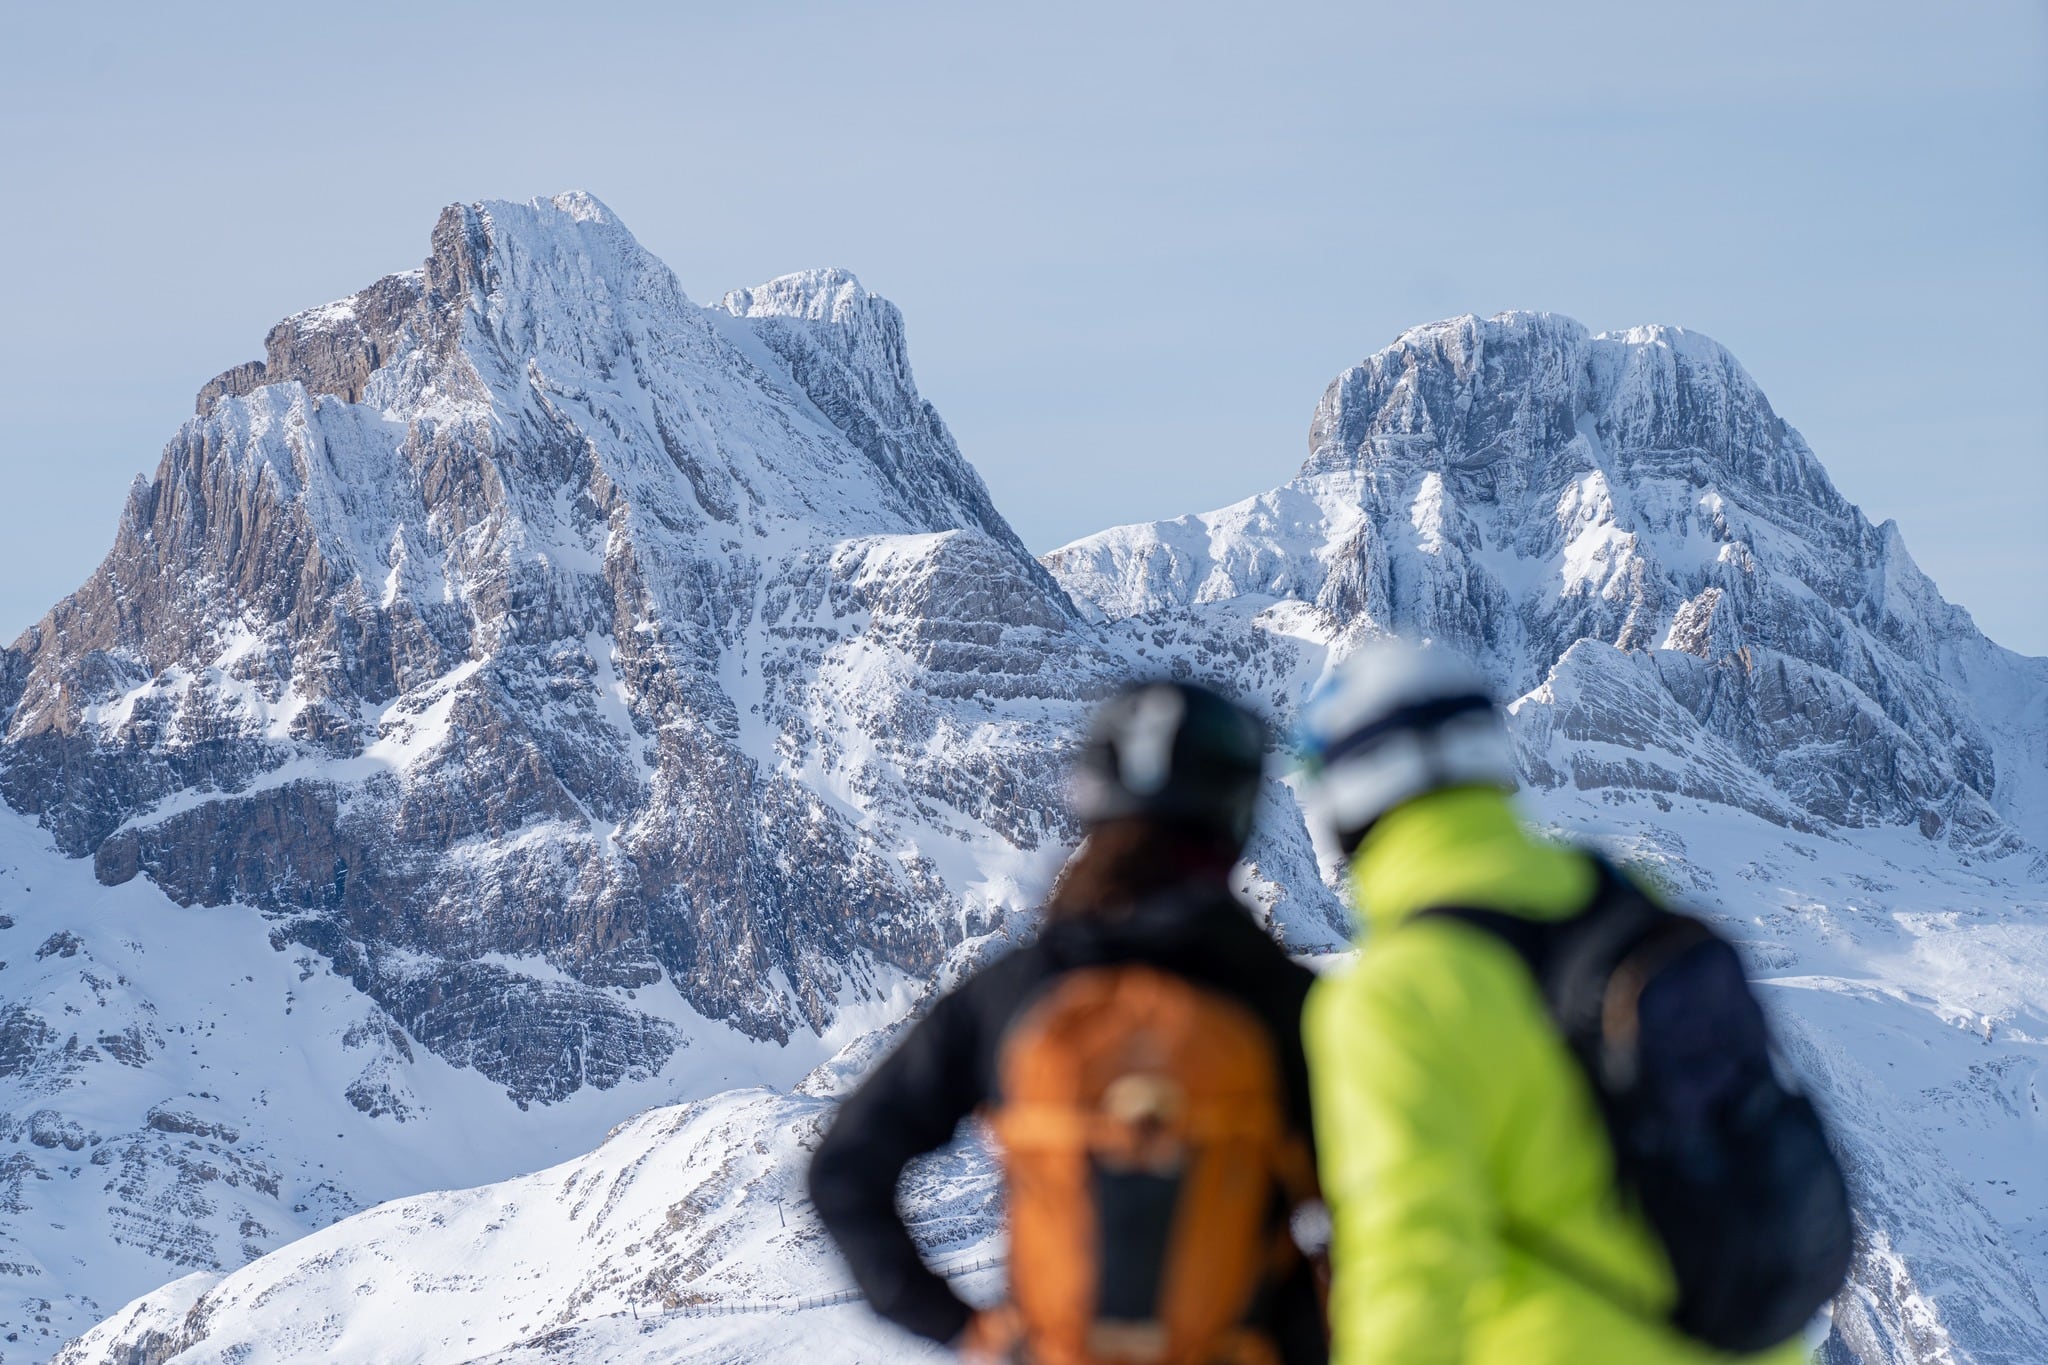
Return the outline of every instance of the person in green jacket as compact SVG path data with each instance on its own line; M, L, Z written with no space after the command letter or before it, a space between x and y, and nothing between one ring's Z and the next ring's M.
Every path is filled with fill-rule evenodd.
M1512 808L1513 756L1498 709L1477 672L1447 651L1389 643L1356 655L1304 713L1309 745L1319 761L1309 794L1351 860L1351 890L1366 933L1356 965L1322 978L1303 1015L1323 1183L1332 1218L1331 1359L1341 1365L1642 1365L1737 1360L1689 1339L1668 1323L1677 1285L1657 1234L1619 1192L1613 1153L1588 1079L1552 1023L1529 969L1500 938L1449 918L1410 919L1427 907L1458 904L1544 921L1575 916L1594 895L1597 871L1585 854L1531 838ZM1740 1360L1779 1364L1802 1359L1798 1341Z

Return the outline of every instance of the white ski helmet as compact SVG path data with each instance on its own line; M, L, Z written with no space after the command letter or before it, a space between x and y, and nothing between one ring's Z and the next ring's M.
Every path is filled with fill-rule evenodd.
M1448 787L1478 785L1512 790L1516 785L1515 761L1499 708L1481 672L1453 650L1388 639L1364 647L1345 660L1303 707L1302 726L1313 804L1331 826L1348 855L1378 818L1412 798Z

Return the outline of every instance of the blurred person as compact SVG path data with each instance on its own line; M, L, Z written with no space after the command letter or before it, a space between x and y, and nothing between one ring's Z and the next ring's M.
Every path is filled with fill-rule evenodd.
M1345 1365L1636 1365L1742 1359L1788 1365L1803 1358L1799 1333L1844 1280L1851 1246L1846 1190L1811 1105L1776 1080L1765 1021L1731 947L1697 920L1669 912L1595 855L1532 838L1510 803L1516 772L1503 718L1481 675L1451 652L1389 641L1353 655L1303 711L1311 802L1348 857L1353 900L1366 929L1356 966L1319 981L1305 1020L1325 1195L1332 1216L1331 1357Z
M1229 876L1253 826L1267 729L1251 714L1201 687L1160 681L1128 690L1100 708L1074 769L1071 800L1086 837L1057 880L1036 939L978 971L940 999L839 1109L810 1166L811 1199L872 1306L889 1321L976 1359L1016 1359L1051 1365L1122 1361L1186 1365L1326 1361L1322 1304L1313 1271L1287 1235L1290 1215L1313 1198L1314 1158L1299 1018L1313 976L1284 953L1229 890ZM976 1312L922 1261L895 1203L905 1163L950 1141L962 1119L985 1113L1002 1159L1010 1228L1009 1303Z

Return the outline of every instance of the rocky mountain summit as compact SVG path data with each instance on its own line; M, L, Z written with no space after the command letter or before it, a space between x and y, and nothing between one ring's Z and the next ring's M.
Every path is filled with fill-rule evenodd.
M1598 335L1551 314L1458 319L1412 330L1329 386L1294 480L1222 511L1107 531L1033 560L912 380L901 316L843 271L802 272L699 306L595 199L450 207L424 266L278 324L258 360L211 380L151 480L137 481L106 563L0 659L0 1088L0 1280L18 1291L0 1361L38 1360L128 1297L195 1272L107 1320L68 1360L515 1359L794 1353L804 1312L836 1312L839 1272L785 1192L829 1099L925 992L1018 932L1072 834L1061 811L1061 760L1093 698L1139 673L1204 678L1286 721L1305 692L1358 641L1399 628L1476 654L1510 697L1529 795L1543 818L1652 866L1741 940L1850 1139L1867 1245L1827 1336L1832 1361L2033 1360L2048 1356L2048 1201L2019 1154L2041 1141L2048 1012L2048 665L1993 646L1912 564L1895 527L1865 521L1727 351L1675 328ZM1278 755L1240 888L1275 934L1305 954L1342 946L1337 880ZM985 1163L969 1150L936 1165L915 1196L935 1247L976 1265L1000 1253Z
M245 904L336 965L424 1047L479 1069L525 1101L658 1072L680 1038L621 994L660 984L702 1015L764 1038L824 1027L867 968L919 973L1019 902L1014 887L950 884L905 831L938 811L1025 852L1065 833L1046 800L1057 745L1023 713L990 714L991 702L1066 701L1103 671L1065 598L1012 533L910 377L898 312L841 272L794 275L701 309L594 199L566 196L538 204L452 207L436 226L428 265L279 324L261 361L211 382L151 481L138 482L101 570L6 653L5 795L110 884L144 874L180 904Z
M1334 381L1315 411L1307 462L1289 484L1218 512L1103 532L1047 556L1065 587L1115 621L1207 622L1217 634L1316 660L1362 636L1400 628L1445 641L1484 661L1508 695L1528 698L1517 710L1532 783L1688 794L1801 828L1913 824L1962 853L1999 857L2048 844L2043 721L2048 718L2048 667L1991 645L1912 563L1894 523L1872 526L1834 487L1812 452L1723 347L1685 330L1655 326L1596 336L1568 318L1519 313L1420 326ZM1557 730L1580 746L1560 768L1545 756Z

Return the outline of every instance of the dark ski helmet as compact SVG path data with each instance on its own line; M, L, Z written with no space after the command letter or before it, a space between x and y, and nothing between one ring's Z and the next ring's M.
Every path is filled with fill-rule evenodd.
M1262 771L1268 729L1256 716L1209 690L1192 684L1161 681L1133 686L1099 707L1071 775L1070 802L1074 814L1085 826L1123 818L1144 818L1196 828L1215 834L1241 849L1250 834Z

